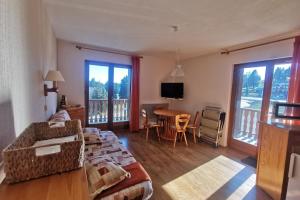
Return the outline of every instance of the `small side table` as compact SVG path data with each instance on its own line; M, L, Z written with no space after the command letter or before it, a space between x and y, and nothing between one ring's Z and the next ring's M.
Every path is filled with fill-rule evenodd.
M66 108L66 111L69 113L70 117L72 120L77 119L81 120L81 123L82 127L85 127L85 108L83 107L75 107L74 106Z

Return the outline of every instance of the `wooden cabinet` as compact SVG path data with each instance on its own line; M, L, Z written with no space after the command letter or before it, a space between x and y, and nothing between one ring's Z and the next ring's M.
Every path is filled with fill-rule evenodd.
M77 119L81 120L82 127L85 127L85 108L83 107L68 107L70 108L66 108L66 109L70 116L72 120Z
M285 199L286 195L288 180L288 174L290 158L292 152L299 153L300 141L300 126L293 126L280 123L272 123L260 122L259 130L258 151L257 178L257 185L270 195L273 199L278 200Z

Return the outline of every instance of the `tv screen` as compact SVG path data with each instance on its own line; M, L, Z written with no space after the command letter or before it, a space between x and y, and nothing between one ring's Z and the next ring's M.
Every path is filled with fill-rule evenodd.
M183 98L184 84L182 83L161 83L161 97L170 98L182 99Z

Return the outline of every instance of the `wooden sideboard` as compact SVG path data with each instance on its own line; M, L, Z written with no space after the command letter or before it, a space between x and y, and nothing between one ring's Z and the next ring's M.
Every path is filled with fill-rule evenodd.
M81 120L82 127L85 127L85 108L83 107L70 107L66 108L66 110L69 114L71 119L73 120L77 119Z
M53 175L36 179L18 183L14 184L10 184L0 183L0 200L16 200L20 199L25 200L89 200L88 185L85 171L85 167L80 169L60 174Z
M275 200L281 200L285 199L287 190L288 180L288 175L290 159L291 153L299 153L300 149L300 126L294 126L281 123L260 122L259 129L258 152L257 176L256 183L260 187L266 192Z

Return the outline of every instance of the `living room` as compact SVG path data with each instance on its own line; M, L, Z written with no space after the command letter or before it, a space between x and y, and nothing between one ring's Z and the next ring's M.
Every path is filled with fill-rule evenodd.
M300 2L295 0L285 1L233 1L223 2L202 0L189 2L171 1L116 1L24 0L1 0L0 9L1 81L0 88L0 150L4 152L10 144L14 144L33 122L48 122L59 110L66 110L71 120L81 119L82 131L100 131L100 140L110 138L115 146L120 140L122 151L129 155L119 167L127 172L125 179L129 179L127 162L137 162L145 172L143 194L115 191L119 199L286 199L299 199L299 189L293 189L294 179L288 178L289 166L299 153L298 144L292 144L290 137L280 139L272 135L277 142L287 139L287 143L265 144L280 147L273 155L287 151L283 159L279 156L277 162L282 164L283 172L276 168L267 173L260 165L263 139L264 125L257 125L273 121L283 121L289 125L297 124L295 107L290 116L279 116L283 113L274 114L277 106L287 103L299 105L299 46L300 25L298 21ZM33 199L89 199L91 193L89 176L85 175L85 184L71 185L82 189L68 190L68 185L73 176L67 173L78 173L79 180L86 166L77 170L30 180L9 184L3 182L0 187L0 199L28 198ZM218 113L216 137L208 141L201 127L205 125L206 112ZM176 116L186 114L188 118L184 132L176 126ZM276 176L282 173L273 183L260 182L260 176ZM107 188L99 197L94 199L113 199L114 193L109 193ZM1 180L6 177L2 170L6 166L3 155L0 160ZM278 112L286 111L282 114L289 114L289 109L278 108ZM86 153L90 150L86 141ZM85 137L92 133L84 132ZM59 192L53 191L60 188Z

